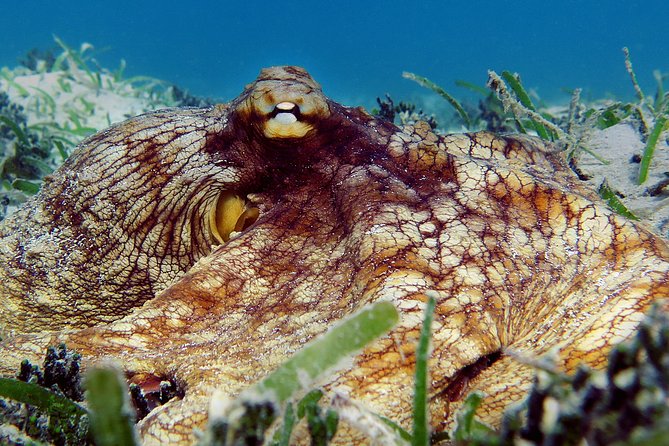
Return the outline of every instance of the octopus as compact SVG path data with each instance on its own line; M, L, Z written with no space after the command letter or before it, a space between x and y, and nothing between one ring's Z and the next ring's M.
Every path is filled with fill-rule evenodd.
M149 383L168 379L180 387L181 395L152 410L137 426L144 445L193 443L206 424L213 391L232 397L280 366L285 360L336 322L375 301L391 301L400 313L400 323L387 335L375 341L321 383L326 394L343 396L410 429L416 345L428 296L436 297L430 360L430 418L433 431L449 429L467 393L476 389L485 395L477 414L481 420L498 426L504 408L523 399L535 372L529 359L551 354L559 368L569 373L581 364L603 368L610 348L631 334L651 304L669 294L669 250L666 242L641 225L617 215L571 173L559 149L530 136L479 133L436 135L425 122L400 127L329 99L303 68L287 66L267 68L232 102L211 107L160 110L130 119L84 140L60 169L46 179L39 193L4 221L0 230L0 332L0 374L13 375L24 357L38 362L47 346L63 342L83 355L85 368L114 357L130 382ZM367 441L360 429L342 422L334 440L336 444Z

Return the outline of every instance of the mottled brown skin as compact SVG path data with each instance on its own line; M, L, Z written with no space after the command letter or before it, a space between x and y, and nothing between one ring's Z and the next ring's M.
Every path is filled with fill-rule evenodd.
M651 302L668 294L669 250L665 242L642 227L613 213L565 169L561 155L533 138L482 134L436 136L422 123L404 129L328 100L304 70L294 67L269 68L231 104L212 108L162 111L134 118L87 139L30 203L5 222L0 232L2 262L0 323L5 333L14 333L0 344L0 371L11 375L25 356L37 361L47 345L63 341L83 354L88 365L110 357L118 360L131 378L152 375L178 381L186 395L154 410L139 426L145 444L190 444L193 429L203 427L213 389L232 396L266 374L337 320L378 299L392 300L402 312L400 325L323 383L327 391L344 392L374 411L410 428L414 351L427 294L437 296L431 369L432 423L436 430L452 425L453 413L469 390L487 393L480 417L496 425L504 407L523 398L533 372L510 353L532 357L555 351L559 366L570 372L581 361L600 368L610 347L630 334ZM260 210L258 220L228 242L215 248L206 217L222 189L236 191ZM344 425L336 440L344 445L362 434ZM292 118L284 113L292 103L298 106ZM473 363L477 372L463 375L462 369Z

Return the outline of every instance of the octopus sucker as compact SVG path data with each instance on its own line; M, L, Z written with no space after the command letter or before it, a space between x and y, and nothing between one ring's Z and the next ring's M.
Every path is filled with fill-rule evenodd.
M152 390L161 379L177 381L182 391L165 405L152 409L137 427L145 445L194 443L194 430L203 429L213 391L232 397L276 368L309 341L342 318L379 299L394 301L402 317L398 326L321 383L331 398L344 392L350 400L410 429L414 352L427 295L437 296L431 361L431 425L436 432L453 427L454 414L468 392L476 390L486 394L477 416L496 427L505 407L523 398L532 381L533 369L518 358L555 354L556 366L569 373L582 363L601 369L612 346L630 335L649 306L669 295L669 247L643 225L615 214L568 169L562 153L550 144L528 136L477 133L439 136L425 123L400 127L329 99L306 71L298 67L265 68L231 103L208 108L162 110L129 119L83 141L66 163L49 177L41 191L0 225L0 333L0 374L13 376L24 358L39 362L47 346L63 342L84 356L84 368L113 358L131 380ZM369 442L353 424L341 423L334 444ZM295 443L307 442L296 432Z

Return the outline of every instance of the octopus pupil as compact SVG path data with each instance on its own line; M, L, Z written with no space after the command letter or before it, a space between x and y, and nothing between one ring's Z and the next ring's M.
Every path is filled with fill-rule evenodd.
M277 117L280 113L289 113L293 114L299 121L300 115L300 111L298 106L294 104L293 103L293 107L289 109L285 108L275 107L270 115L270 119L273 118Z

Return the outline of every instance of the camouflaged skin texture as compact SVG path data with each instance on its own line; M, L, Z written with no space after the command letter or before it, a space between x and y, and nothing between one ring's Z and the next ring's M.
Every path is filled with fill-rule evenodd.
M559 367L570 372L581 362L600 368L609 349L632 332L650 303L668 294L669 252L666 243L648 230L613 213L566 169L560 154L534 138L483 133L437 136L423 123L403 129L327 99L305 71L296 67L267 68L234 102L212 108L159 111L131 119L85 140L65 165L49 178L38 195L4 223L0 233L0 254L6 267L0 272L0 321L5 337L0 346L0 372L11 376L25 356L39 363L46 345L63 342L84 355L86 365L114 357L130 377L155 376L177 382L186 394L152 411L138 426L145 445L193 443L193 429L205 426L210 396L215 389L232 396L273 370L308 341L368 303L383 299L393 301L401 312L400 326L356 356L350 364L321 383L330 394L337 392L410 429L415 353L427 295L437 296L430 372L432 424L436 431L452 426L454 412L469 391L480 390L487 395L478 415L496 425L505 406L522 399L532 380L532 369L512 358L556 353ZM205 216L222 190L233 190L259 209L258 220L226 243L215 247ZM359 431L343 422L335 441L340 444L363 441Z

